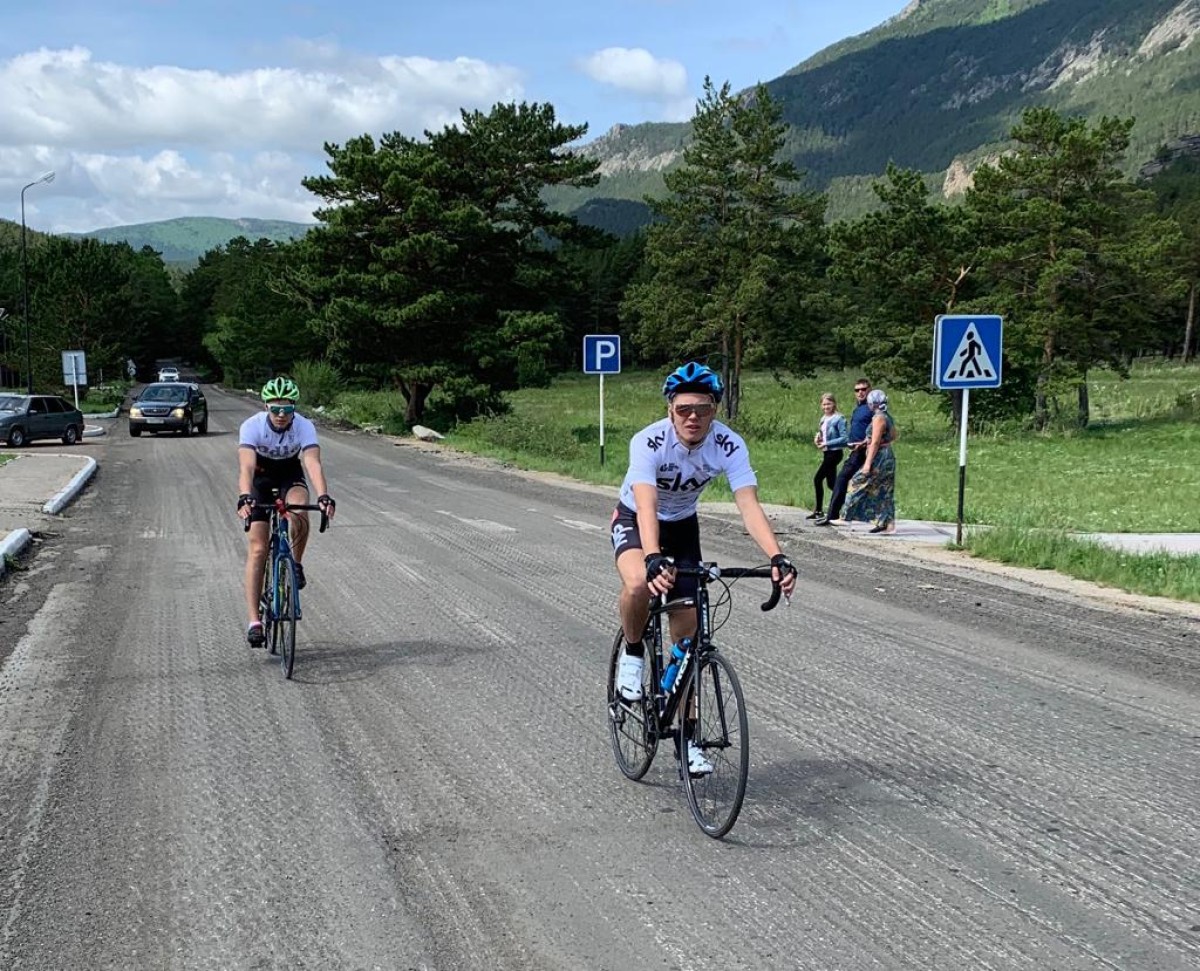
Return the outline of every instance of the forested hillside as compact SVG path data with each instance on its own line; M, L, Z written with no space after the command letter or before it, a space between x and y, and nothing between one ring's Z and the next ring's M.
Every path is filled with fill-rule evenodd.
M917 0L879 28L836 44L766 84L788 127L783 153L808 176L809 186L830 192L829 219L859 214L873 203L868 183L883 174L889 162L926 173L931 184L950 193L961 191L977 161L1007 148L1007 133L1025 108L1041 105L1095 119L1103 115L1136 118L1124 167L1131 176L1166 141L1200 129L1200 0ZM677 164L691 125L621 125L584 149L599 160L603 177L595 189L555 195L553 202L569 211L591 198L635 199L663 193L662 171Z
M228 219L212 217L185 217L161 221L105 228L82 234L66 234L80 238L91 238L106 242L126 242L136 251L147 245L160 253L166 262L195 264L203 254L240 236L252 241L265 238L275 242L285 242L302 237L312 228L311 224L259 219Z

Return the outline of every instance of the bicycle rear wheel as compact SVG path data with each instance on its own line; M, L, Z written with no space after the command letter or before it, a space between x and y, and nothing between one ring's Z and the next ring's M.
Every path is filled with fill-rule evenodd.
M285 679L291 679L293 671L295 658L296 624L298 609L294 562L289 559L281 559L278 563L276 573L276 598L277 614L272 632L272 653L278 652Z
M683 700L680 709L680 746L683 774L689 806L696 821L705 833L715 838L723 837L734 825L743 803L748 775L749 755L748 722L740 683L730 663L716 650L704 656L693 672L688 697ZM687 727L693 714L692 741L712 765L713 772L696 776L687 771Z
M617 669L625 644L624 631L619 631L614 641L610 661L607 683L608 722L614 755L618 766L626 777L635 781L641 779L649 769L657 748L657 730L655 726L653 678L652 666L648 658L643 671L643 696L641 701L630 702L621 697L617 690Z

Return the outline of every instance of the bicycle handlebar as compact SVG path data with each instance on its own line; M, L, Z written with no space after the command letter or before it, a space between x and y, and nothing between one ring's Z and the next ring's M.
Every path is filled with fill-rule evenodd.
M288 511L317 511L321 512L319 532L324 533L328 527L329 521L328 517L320 505L283 503L284 508ZM251 509L276 509L280 504L278 500L274 502L263 502L255 501L250 504ZM244 531L248 532L252 521L247 517L244 521Z
M701 563L698 567L674 566L677 577L692 577L705 580L713 580L725 577L734 579L747 578L763 578L772 580L772 592L768 600L760 605L762 611L767 612L776 607L780 599L782 591L780 582L773 579L773 567L721 567L714 563Z

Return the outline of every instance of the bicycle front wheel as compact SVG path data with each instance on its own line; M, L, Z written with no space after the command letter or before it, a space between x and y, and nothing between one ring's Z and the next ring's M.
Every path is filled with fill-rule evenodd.
M294 563L289 559L279 560L276 573L276 593L275 602L277 613L272 632L272 647L273 653L277 651L285 678L291 679L293 671L295 658L296 622L298 613L297 592Z
M743 803L748 776L749 754L748 722L740 683L730 662L716 650L704 656L693 671L689 691L680 708L680 748L687 799L694 818L705 833L715 838L723 837L734 825ZM689 742L697 748L712 771L696 772L688 771L687 747Z
M619 631L614 641L610 661L607 683L608 723L614 755L619 768L627 778L637 781L646 774L654 758L657 746L657 732L655 722L652 666L648 659L644 666L642 699L638 701L627 701L617 691L617 674L619 662L625 646L623 631Z
M264 567L259 602L259 614L262 622L265 641L271 653L275 654L275 647L273 633L274 628L273 591L273 569L272 562L269 558Z

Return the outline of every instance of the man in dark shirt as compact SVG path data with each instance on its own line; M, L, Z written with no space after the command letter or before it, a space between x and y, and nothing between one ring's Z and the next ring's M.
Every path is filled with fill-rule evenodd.
M827 527L840 517L850 480L864 465L872 417L872 412L866 401L871 385L867 379L861 378L855 382L854 389L856 405L850 418L849 429L849 455L839 471L828 508L826 517L816 519L813 524Z

